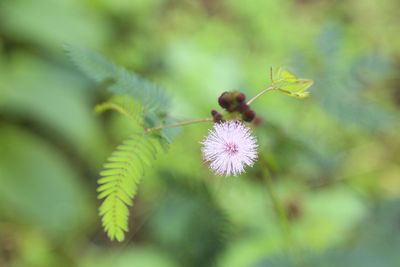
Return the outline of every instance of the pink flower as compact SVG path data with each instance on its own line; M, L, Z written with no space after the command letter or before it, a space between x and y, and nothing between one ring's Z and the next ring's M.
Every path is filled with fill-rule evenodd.
M252 166L257 156L257 149L256 138L251 135L251 130L242 124L242 123L234 121L227 122L214 124L214 130L209 130L209 135L200 143L204 145L201 150L203 154L204 160L210 164L209 166L216 174L230 176L231 172L235 176L244 172L244 165Z

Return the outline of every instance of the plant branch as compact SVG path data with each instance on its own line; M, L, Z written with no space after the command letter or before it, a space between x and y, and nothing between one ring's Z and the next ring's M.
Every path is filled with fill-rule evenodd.
M270 68L270 75L271 83L273 84L274 83L273 78L273 70L271 66Z
M277 88L275 88L271 85L270 87L262 91L247 102L247 105L249 105L262 95L267 92L273 90Z
M169 125L156 127L146 129L146 133L150 133L152 131L159 130L176 127L192 124L203 122L211 122L215 120L212 118L205 118L201 119L195 120L183 122Z

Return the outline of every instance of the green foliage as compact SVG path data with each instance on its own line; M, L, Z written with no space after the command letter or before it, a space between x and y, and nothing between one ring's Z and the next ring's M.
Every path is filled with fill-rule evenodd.
M95 111L100 113L106 110L114 110L127 117L141 128L141 133L133 135L121 145L112 153L100 174L103 177L98 180L99 186L97 190L99 199L104 199L99 209L99 213L102 218L103 227L111 240L123 241L125 237L124 231L128 231L129 206L133 205L132 200L136 193L137 185L144 174L145 168L151 165L157 152L154 142L156 140L167 151L166 141L171 143L177 131L160 131L150 135L145 129L173 120L167 116L167 109L169 105L169 98L165 93L162 88L151 82L141 78L136 74L116 65L106 58L99 54L76 45L66 45L65 49L71 59L81 71L98 83L111 82L107 90L115 95L105 102L96 106ZM153 140L153 136L158 138Z
M155 158L157 150L150 136L145 134L137 134L124 141L122 145L119 145L107 160L107 162L104 166L104 170L99 174L103 177L98 180L100 186L97 190L99 193L98 198L104 200L99 209L102 220L103 226L108 235L111 240L117 239L120 242L124 240L124 231L128 232L128 220L129 212L128 207L133 205L132 199L136 193L137 185L144 173L146 166L150 166Z
M80 46L72 44L70 44L63 46L66 52L77 67L86 75L90 78L99 83L104 82L110 79L115 79L118 75L118 69L115 64L106 58L99 54L93 51L88 50Z
M114 94L130 94L136 99L140 100L146 111L147 112L154 112L161 117L165 117L165 113L168 109L170 100L163 89L159 86L151 82L141 78L137 75L124 69L119 69L121 70L118 72L117 81L107 89Z
M111 100L97 107L96 111L102 111L105 109L112 109L116 110L132 119L137 119L137 115L133 116L126 110L127 106L132 105L132 100L125 100L130 96L139 101L142 107L143 115L143 120L139 123L142 127L149 128L177 122L174 118L170 117L168 111L170 107L170 96L159 85L140 77L133 72L129 71L122 67L117 66L110 60L95 52L74 44L70 44L63 46L66 52L77 67L86 75L98 83L103 83L107 85L107 91L119 97ZM162 136L171 143L179 133L179 128L160 131Z
M329 248L325 251L321 252L315 252L306 250L302 251L301 263L296 257L291 259L286 256L281 254L266 258L260 259L250 266L256 267L269 266L283 267L298 266L320 267L321 266L331 267L338 266L365 266L369 267L382 266L388 267L400 265L400 257L398 252L400 245L400 239L398 235L398 219L400 212L399 205L399 201L376 202L375 210L376 214L373 216L369 216L362 221L352 233L345 237L350 240L346 243L346 251L342 248Z
M394 213L386 217L377 202L400 199L400 75L400 17L398 13L400 1L357 1L349 7L344 1L276 1L216 1L139 1L1 0L0 8L0 266L63 266L100 267L147 266L158 267L211 265L232 267L253 266L400 266L399 201L393 202ZM222 91L239 89L250 98L271 83L263 74L266 64L278 67L281 62L297 77L314 79L314 85L308 89L313 100L304 102L272 94L263 96L253 105L263 124L253 130L259 145L260 159L243 177L226 179L213 176L201 159L198 142L207 132L208 125L189 126L167 155L158 154L154 168L148 168L138 188L129 217L129 232L125 238L126 246L110 245L96 212L99 205L93 183L98 177L98 171L112 149L132 134L142 130L135 122L109 108L99 117L91 112L94 106L110 99L112 92L106 90L117 81L100 68L94 73L99 81L87 79L70 64L60 48L67 41L110 55L115 63L162 82L176 95L179 118L208 115L209 110L217 107L216 99ZM293 249L286 248L276 215L262 181L266 169L271 171L274 186L284 207L296 207L297 216L290 216ZM173 118L150 112L142 106L141 116L145 128L174 123ZM165 138L179 128L168 128L156 133L166 148L169 144ZM226 250L218 249L219 229L233 229L221 243ZM195 179L205 184L212 198L207 200ZM228 215L229 224L220 224L219 209ZM179 175L180 182L168 182L165 173ZM93 65L89 70L108 65L100 62ZM181 182L189 182L193 188L185 186L177 188Z
M118 112L132 120L136 124L143 127L143 109L140 103L136 101L131 97L127 95L118 95L113 97L109 100L103 103L96 105L95 112L101 113L107 110L114 110Z
M363 51L354 57L350 58L345 54L345 47L349 44L343 40L343 35L341 27L325 27L317 39L316 58L320 63L316 66L306 66L303 70L308 68L308 72L314 72L314 76L318 77L318 80L313 88L313 95L316 100L320 102L322 108L331 115L337 118L343 123L351 126L355 125L369 131L373 132L392 127L397 115L394 112L389 105L380 105L379 100L382 94L382 89L387 85L382 85L382 81L387 79L391 65L390 61L386 55L377 51L366 53ZM373 89L378 89L373 93Z
M308 79L302 79L298 78L287 70L280 66L275 72L273 76L271 73L271 82L273 87L277 90L288 95L295 97L301 98L305 98L309 96L309 92L305 91L313 84L313 81Z
M228 238L231 232L228 216L218 205L216 199L207 183L194 177L187 177L179 175L172 175L170 171L161 171L161 181L162 185L157 193L161 200L153 204L155 208L154 212L148 222L152 237L157 244L162 247L183 266L213 266L217 259L217 255L225 249Z
M140 101L146 112L154 112L157 116L155 120L153 117L152 124L160 123L160 121L166 117L166 113L169 106L170 101L169 97L162 88L154 83L140 77L136 74L121 67L117 67L113 62L101 55L77 45L68 44L64 46L64 48L68 55L78 68L90 78L99 83L103 83L107 81L112 82L106 89L114 95L128 94Z
M73 61L81 71L98 83L108 83L107 90L114 95L110 100L96 106L95 111L99 113L110 109L115 110L130 119L144 130L162 124L172 124L177 122L168 115L169 97L163 92L162 88L151 82L141 78L136 74L116 65L105 57L76 45L66 45L65 49ZM128 207L133 205L132 200L136 192L137 185L144 172L144 168L150 165L156 153L155 147L148 139L147 130L143 133L133 136L116 150L108 159L108 163L104 165L105 170L100 173L102 177L99 181L99 198L104 200L100 207L100 214L102 218L104 228L111 240L124 241L124 231L128 232L128 220L129 212ZM309 94L305 91L313 84L311 80L300 79L281 67L275 73L272 83L274 89L292 96L303 98ZM180 129L161 129L156 135L161 146L167 151L165 140L170 144L178 133Z
M32 133L24 131L24 128L0 123L0 151L8 153L0 153L0 202L21 211L20 215L12 210L8 212L0 211L0 226L2 226L2 216L13 216L18 222L24 221L27 225L31 225L39 228L53 238L61 238L66 242L77 235L80 229L88 227L93 223L90 218L91 214L89 211L93 209L84 187L80 182L79 172L67 161L62 153L43 139Z

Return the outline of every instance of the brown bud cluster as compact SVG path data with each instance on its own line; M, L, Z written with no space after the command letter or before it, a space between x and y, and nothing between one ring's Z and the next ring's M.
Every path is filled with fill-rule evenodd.
M255 117L255 112L252 110L250 108L245 102L246 98L245 94L239 91L235 91L231 92L226 92L222 93L218 100L219 105L223 108L229 113L238 112L241 114L243 120L247 122L251 122ZM218 116L218 119L220 114L222 120L222 115L215 111L215 112L213 110L212 114L214 118L215 122L216 121ZM214 116L213 111L215 114Z
M212 115L215 122L221 122L222 120L223 115L222 114L217 112L216 110L212 110L211 112L211 116Z

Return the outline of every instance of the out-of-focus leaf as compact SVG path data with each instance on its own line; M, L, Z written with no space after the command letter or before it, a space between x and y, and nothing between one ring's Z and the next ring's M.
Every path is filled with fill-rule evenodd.
M64 46L64 49L70 58L77 67L86 75L90 78L99 83L111 79L115 78L118 74L118 69L113 62L109 60L101 55L93 51L85 49L80 46L72 44L68 44Z
M162 173L163 188L167 188L167 191L163 190L161 202L154 204L155 212L150 221L149 226L151 230L151 234L155 240L184 266L211 266L216 260L218 254L222 252L225 246L226 238L226 233L229 232L229 224L225 214L218 206L206 185L202 182L198 182L181 177L171 177L169 173Z
M0 113L4 112L8 115L15 116L23 120L27 120L34 123L47 132L55 135L66 143L70 145L72 149L77 151L93 162L101 158L105 150L104 146L105 142L104 134L101 130L100 124L92 110L91 99L93 96L88 90L84 90L87 83L82 79L65 70L62 66L50 63L44 60L26 53L17 53L18 52L9 55L12 61L1 75L0 88L2 99L0 102Z
M82 72L99 83L103 83L109 80L111 84L106 89L114 95L129 95L133 97L141 103L145 117L144 123L147 128L158 126L165 125L167 120L171 120L168 115L170 104L170 98L163 88L157 84L143 78L133 72L120 67L115 66L112 61L97 53L77 45L66 45L65 50L72 60ZM169 130L164 133L170 133L169 141L172 141L172 133L177 130Z
M89 45L93 47L97 47L105 41L109 32L109 28L105 20L101 18L99 13L94 12L89 9L87 5L79 4L81 2L60 0L61 1L39 0L33 2L28 0L20 0L16 1L10 0L4 0L0 2L0 21L1 27L7 35L17 40L37 45L57 54L61 54L60 48L64 43L74 41Z
M346 238L350 239L345 248L332 248L325 251L303 251L301 257L287 255L277 255L258 260L252 266L256 267L267 266L287 267L304 266L317 267L324 266L328 267L341 266L359 266L374 267L376 266L389 267L399 266L400 262L400 257L398 252L400 248L400 231L398 225L398 220L400 216L399 200L396 201L379 203L372 214L363 219L359 226Z
M95 52L77 45L66 45L65 50L72 60L82 72L99 83L101 83L109 79L111 80L112 84L106 88L115 95L130 95L140 101L146 113L154 113L161 119L165 118L165 114L169 107L170 98L161 86L140 77L135 73L120 67L115 66L113 62L105 57Z
M120 267L177 267L176 263L171 258L171 254L167 254L162 250L151 247L141 246L135 247L130 247L123 250L113 250L93 248L89 250L87 254L84 257L81 262L80 267L107 267L111 266Z
M343 53L345 43L341 42L341 31L336 27L328 27L323 30L320 35L318 41L318 50L321 63L315 71L315 77L318 77L313 88L313 95L319 100L321 105L327 112L345 123L374 131L377 131L392 126L396 115L391 110L384 106L374 103L373 99L367 99L366 94L372 87L383 80L388 73L387 70L390 65L388 59L381 53L374 51L360 55L357 58L350 61Z
M67 239L87 228L89 216L93 215L89 211L93 210L87 198L87 193L79 182L79 176L59 152L42 140L17 128L2 126L0 130L0 174L0 204L7 218L26 224L32 224L59 238Z

